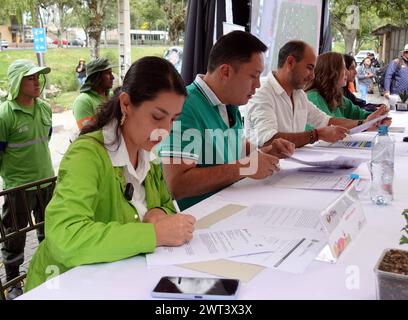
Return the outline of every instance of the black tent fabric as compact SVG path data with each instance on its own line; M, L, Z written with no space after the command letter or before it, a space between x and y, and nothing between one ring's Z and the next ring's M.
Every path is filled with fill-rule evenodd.
M328 0L324 0L323 3L322 23L321 32L320 45L319 50L319 54L326 52L332 51L332 39L331 20L329 8L329 2Z
M216 22L217 20L216 38L218 39L222 34L222 22L225 21L225 0L189 0L188 5L188 11L185 35L186 35L183 52L183 60L181 73L186 85L190 84L194 79L197 74L206 72L209 53L212 47L214 38L215 12L217 12Z

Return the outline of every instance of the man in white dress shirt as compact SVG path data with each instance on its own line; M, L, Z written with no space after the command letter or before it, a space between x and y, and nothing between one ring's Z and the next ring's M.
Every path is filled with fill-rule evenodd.
M275 138L283 138L293 143L298 147L321 140L329 142L335 142L342 139L346 136L351 119L332 118L320 110L312 103L308 99L303 89L306 83L314 79L314 69L316 61L316 55L311 47L303 41L290 41L279 50L278 68L277 72L270 72L248 104L248 111L245 120L245 134L254 145L262 146L270 145ZM311 131L305 131L306 124L311 124L315 129Z

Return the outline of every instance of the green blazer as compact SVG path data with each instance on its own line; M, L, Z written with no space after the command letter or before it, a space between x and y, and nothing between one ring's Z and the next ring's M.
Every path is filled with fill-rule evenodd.
M343 97L343 102L342 106L338 107L333 111L331 111L325 99L315 90L311 90L307 92L307 98L321 110L330 116L336 118L345 118L355 120L362 120L367 118L370 113L363 109L358 106L354 105L347 97ZM314 128L310 126L310 125L306 125L306 130L310 130Z
M113 167L108 153L103 144L103 136L101 130L82 136L71 145L60 164L56 188L52 199L46 209L45 218L45 239L38 248L30 264L27 279L26 290L30 290L56 275L60 274L78 265L115 261L143 253L154 252L156 245L156 236L153 224L147 223L141 223L135 208L124 196L126 182L123 172L123 167ZM151 166L144 183L147 206L149 210L156 207L162 209L168 214L176 213L159 165L151 161Z

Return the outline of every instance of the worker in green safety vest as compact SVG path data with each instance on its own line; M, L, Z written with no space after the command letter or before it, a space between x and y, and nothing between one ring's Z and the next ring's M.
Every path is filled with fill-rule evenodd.
M3 188L7 189L54 176L49 147L49 142L52 130L52 112L49 105L38 98L45 85L45 74L50 72L50 68L36 66L31 60L17 60L8 67L9 94L6 101L0 105L0 174L3 180ZM28 210L33 212L34 217L37 222L44 220L36 190L30 190L5 196L1 218L7 234L14 232L11 208L15 209L18 229L25 227L28 223L24 199L28 205ZM3 243L1 248L6 274L6 282L19 275L19 267L24 261L25 233ZM41 197L46 205L51 198L53 191L53 186L49 184L41 187ZM8 288L7 296L11 300L22 293L21 284ZM44 238L44 228L40 228L36 234L40 243Z

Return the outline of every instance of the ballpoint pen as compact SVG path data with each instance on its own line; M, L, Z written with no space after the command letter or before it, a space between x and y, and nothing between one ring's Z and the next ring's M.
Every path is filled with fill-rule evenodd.
M267 155L271 155L267 153L258 148L257 147L257 151L262 154ZM277 163L274 165L276 166L279 171L280 169L280 165L281 164Z

